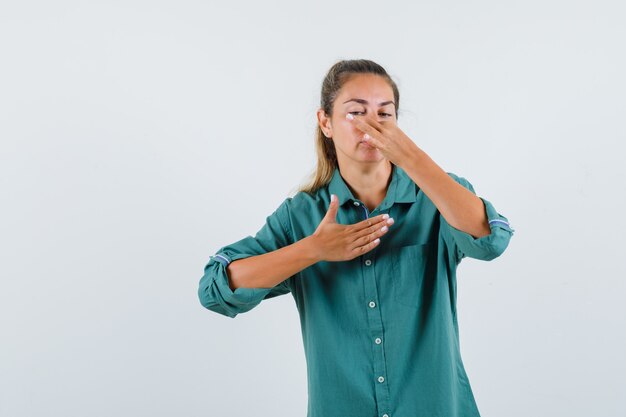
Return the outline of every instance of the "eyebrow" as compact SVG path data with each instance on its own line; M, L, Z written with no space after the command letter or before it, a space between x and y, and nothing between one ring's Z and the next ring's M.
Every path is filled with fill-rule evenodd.
M354 101L362 104L366 104L370 103L366 100L357 98L353 98L344 102L343 104L345 104L351 101ZM380 108L381 107L388 104L393 104L395 108L395 102L391 100L389 101L387 101L379 103Z

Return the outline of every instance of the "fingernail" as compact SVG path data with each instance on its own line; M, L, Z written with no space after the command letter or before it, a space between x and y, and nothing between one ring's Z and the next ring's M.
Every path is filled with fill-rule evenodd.
M389 214L384 214L383 217L383 219L388 219L389 218Z
M335 194L331 194L331 200L333 203L336 199L336 195Z
M394 219L393 218L389 218L387 221L388 224L392 224L394 223Z

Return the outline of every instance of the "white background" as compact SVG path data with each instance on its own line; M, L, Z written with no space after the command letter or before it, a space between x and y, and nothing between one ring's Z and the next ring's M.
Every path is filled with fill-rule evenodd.
M626 202L624 156L626 101L625 6L620 1L414 2L213 2L209 1L3 2L0 12L0 274L0 416L306 416L306 368L297 310L290 294L270 300L233 319L203 309L196 290L205 264L219 247L255 233L269 215L314 169L314 136L321 81L332 64L341 59L369 58L384 66L401 89L399 126L444 169L464 177L510 221L516 231L505 254L491 262L464 258L458 272L461 351L482 416L625 416L626 329L624 241Z

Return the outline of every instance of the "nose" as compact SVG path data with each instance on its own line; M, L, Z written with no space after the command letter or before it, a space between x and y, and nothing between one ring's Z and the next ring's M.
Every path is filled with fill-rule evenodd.
M370 122L373 121L381 122L384 119L380 116L372 116L370 112L369 114L360 116L363 117L365 120Z
M383 125L386 120L383 116L378 116L378 115L376 116L366 116L366 117L370 123L375 122L377 122Z

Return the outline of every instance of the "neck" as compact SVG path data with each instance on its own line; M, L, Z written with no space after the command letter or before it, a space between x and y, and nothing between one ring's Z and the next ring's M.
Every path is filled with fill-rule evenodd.
M386 158L378 164L359 165L355 164L338 165L342 177L356 198L364 203L372 210L379 205L386 195L392 176L393 165Z

